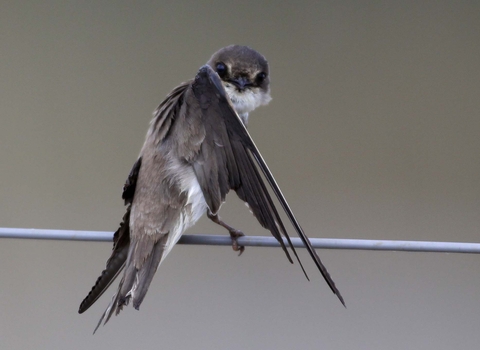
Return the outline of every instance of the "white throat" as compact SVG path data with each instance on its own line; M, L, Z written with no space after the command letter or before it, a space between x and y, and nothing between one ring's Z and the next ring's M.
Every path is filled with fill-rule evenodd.
M265 105L269 103L271 99L269 92L264 92L257 88L248 88L243 91L238 91L235 86L228 82L223 82L226 91L230 99L235 110L241 118L245 125L247 125L248 121L249 112L254 110L261 105Z

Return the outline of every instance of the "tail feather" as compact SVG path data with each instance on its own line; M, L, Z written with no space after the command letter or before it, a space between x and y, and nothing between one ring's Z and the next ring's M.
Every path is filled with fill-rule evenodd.
M111 317L115 311L116 315L117 314L121 311L122 307L123 306L118 306L119 296L120 296L119 291L121 288L124 281L122 277L117 293L114 294L111 301L106 309L102 315L97 325L94 330L93 335L96 332L101 324L105 325Z
M133 298L133 307L138 310L147 292L156 271L164 255L166 243L168 239L169 234L167 234L162 236L162 237L159 241L155 243L152 253L137 274L137 278L138 282L136 283Z
M165 254L165 247L168 240L168 234L164 234L160 238L153 246L152 252L146 258L140 269L136 269L133 259L129 256L126 261L124 275L119 285L117 292L113 297L109 305L101 317L94 332L94 334L101 324L105 325L109 320L113 314L117 315L122 310L124 305L128 305L130 299L133 299L133 306L138 310L145 296L152 281L154 275ZM130 250L134 250L133 245ZM133 254L130 251L129 255Z

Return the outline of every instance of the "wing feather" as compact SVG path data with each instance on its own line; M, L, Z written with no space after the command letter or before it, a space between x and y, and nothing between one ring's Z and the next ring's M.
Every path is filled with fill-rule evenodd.
M240 118L234 110L219 77L207 64L200 69L192 85L194 98L187 93L185 97L190 105L197 104L202 113L196 113L194 118L202 118L205 129L205 139L202 145L202 153L215 158L215 166L205 170L213 162L206 162L200 159L192 160L197 178L201 186L205 196L210 198L210 203L224 202L229 189L235 190L238 196L248 204L254 215L262 226L268 229L279 242L290 261L292 261L282 237L284 236L306 275L288 234L258 170L259 167L270 186L313 260L332 291L345 306L343 298L294 215L261 155ZM217 189L210 186L212 177L218 180L227 177L229 181L228 189L224 188Z
M119 229L114 233L112 254L106 263L106 268L104 269L85 299L81 302L78 313L84 313L108 288L125 266L125 262L127 258L130 241L129 233L130 225L129 221L130 217L131 205L135 191L138 174L141 166L141 162L142 158L140 157L135 163L127 179L123 189L122 198L128 206Z
M104 293L124 268L125 266L131 244L130 235L130 216L139 174L142 163L142 157L139 157L133 166L124 186L122 194L122 198L128 206L119 229L115 232L112 253L106 264L105 268L86 297L81 303L78 312L83 314ZM158 107L155 111L147 137L153 137L157 144L165 140L171 129L175 118L179 112L183 96L187 87L190 86L190 82L185 82L172 91ZM116 308L108 308L101 320L106 318L105 323ZM118 294L113 297L118 301ZM121 285L126 281L122 278ZM143 241L140 245L145 245ZM157 260L157 255L154 260Z

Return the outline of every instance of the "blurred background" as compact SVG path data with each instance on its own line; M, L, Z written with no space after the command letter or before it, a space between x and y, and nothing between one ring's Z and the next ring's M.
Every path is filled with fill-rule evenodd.
M3 1L0 7L0 181L0 227L115 231L123 215L122 186L140 150L154 109L177 84L191 78L218 48L234 43L252 46L269 59L273 102L251 114L249 129L308 236L312 237L479 242L480 218L480 6L478 2L354 1L244 2L207 1L159 2ZM248 248L240 258L228 247L177 246L158 271L139 313L130 306L92 336L92 331L115 290L118 282L85 314L77 315L78 305L91 288L110 254L112 244L2 239L0 243L0 348L10 349L475 349L480 341L480 257L475 255L324 250L318 251L346 300L348 309L344 309L323 280L304 250L300 254L312 281L307 283L298 264L290 265L280 249ZM267 235L233 193L220 213L225 220L250 235ZM189 233L227 233L203 218Z

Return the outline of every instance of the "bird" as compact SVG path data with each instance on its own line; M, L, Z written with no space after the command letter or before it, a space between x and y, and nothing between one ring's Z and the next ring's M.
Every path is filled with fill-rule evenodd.
M79 313L85 312L105 291L123 270L123 274L116 292L97 325L95 332L103 321L105 325L113 314L118 314L130 301L137 310L142 303L156 271L187 228L191 227L203 215L227 229L232 239L232 248L240 254L245 250L236 240L244 234L223 221L218 214L228 192L232 189L251 211L262 227L266 228L279 242L289 261L293 262L283 236L308 280L308 276L292 244L285 226L262 178L262 174L331 290L345 307L345 301L294 215L273 176L247 130L249 114L258 107L269 103L271 99L269 66L265 57L248 46L230 45L215 52L205 65L201 67L194 78L182 83L168 94L155 111L138 158L134 164L123 187L122 197L127 208L120 226L114 234L113 249L105 268L87 296L80 304Z

